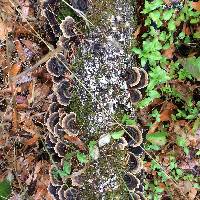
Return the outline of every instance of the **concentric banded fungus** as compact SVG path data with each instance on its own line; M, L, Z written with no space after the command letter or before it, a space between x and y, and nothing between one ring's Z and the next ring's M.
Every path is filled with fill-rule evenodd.
M134 86L131 87L139 89L146 87L148 83L148 75L146 71L144 69L140 68L139 71L139 72L141 76L140 80L138 84Z
M88 8L88 0L70 0L70 2L71 2L73 7L83 12L86 12Z
M64 48L64 49L68 49L69 47L69 45L70 39L62 36L59 37L58 45Z
M138 187L140 183L139 179L136 177L131 173L127 172L124 176L123 178L129 190L130 191L134 191L137 187L138 189Z
M134 193L130 193L129 196L129 200L140 200L140 196L138 194Z
M54 186L50 183L48 187L48 191L53 199L58 200L60 200L58 193L58 192L60 189L60 187Z
M142 143L143 139L142 137L142 133L139 129L138 127L133 125L134 126L128 126L126 127L126 131L124 135L125 138L128 143L128 145L134 147L138 146Z
M65 77L63 76L58 76L60 77L53 76L52 79L53 83L57 84L65 79Z
M57 142L54 148L55 152L57 153L59 157L64 157L66 154L68 150L68 147L65 143L61 142Z
M65 80L63 81L61 81L54 90L55 90L58 102L62 105L67 106L69 105L71 96L71 86L69 82Z
M143 193L138 191L136 193L140 198L138 199L142 200L146 200L146 198L145 198Z
M72 188L68 188L64 193L64 195L66 199L64 200L80 200L79 193L78 195L78 190L74 188L70 187Z
M55 166L51 166L49 170L50 181L53 186L61 186L63 183L62 178L56 173L58 170Z
M71 112L69 113L71 114L67 114L62 120L62 127L66 132L68 135L72 136L76 136L78 134L77 131L76 115L75 113Z
M118 142L118 146L120 150L124 150L126 146L127 148L128 144L125 138L123 137L119 139Z
M58 112L59 108L59 104L55 102L51 103L48 110L50 114L55 113L53 112Z
M53 76L60 77L58 76L63 76L64 72L65 74L67 63L65 57L61 54L57 54L57 56L55 57L50 58L47 62L46 65L47 71Z
M55 137L61 138L65 135L65 131L64 130L60 125L61 124L57 123L54 128L54 133L53 133Z
M129 159L128 157L128 171L129 171L134 174L140 171L141 169L141 163L140 159L133 154L134 153L129 152L128 155Z
M83 186L83 173L84 169L81 170L77 171L79 172L73 172L72 176L71 174L72 186L80 187Z
M137 89L130 89L129 91L130 95L130 99L131 103L135 104L136 103L142 99L142 93Z
M64 36L64 37L69 38L75 36L75 31L74 33L75 25L75 20L70 16L69 16L65 17L65 18L60 25L60 27Z
M137 85L139 83L141 76L139 70L139 68L135 67L131 68L133 69L128 69L123 76L128 86L132 87Z
M53 142L52 141L49 136L48 134L45 138L45 141L48 152L53 154L54 152L55 143Z
M57 112L55 112L51 114L47 120L46 126L47 124L47 130L48 128L49 132L53 133L54 131L54 127L59 121L59 113Z

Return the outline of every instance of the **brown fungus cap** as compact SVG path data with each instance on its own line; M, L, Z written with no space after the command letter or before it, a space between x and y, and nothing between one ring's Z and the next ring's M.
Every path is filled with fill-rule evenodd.
M60 29L61 29L64 36L64 37L68 38L72 37L76 35L75 32L75 20L70 16L66 16L64 20L62 21L60 25Z
M131 87L134 88L140 89L146 87L148 83L148 75L146 71L144 69L140 68L139 71L141 77L139 83L136 85Z
M59 188L61 187L55 186L50 183L48 187L48 191L53 200L60 200L58 193L58 191L61 189Z
M47 124L46 122L47 128L49 131L49 132L54 133L54 129L55 125L59 122L59 113L57 112L53 112L55 113L50 114L49 118L47 120Z
M48 110L50 114L55 113L53 112L58 112L59 108L59 104L56 102L52 102L49 107Z
M142 93L137 89L130 89L129 92L130 96L130 100L132 104L135 104L142 99Z
M129 152L128 155L128 171L129 171L134 174L139 172L141 169L141 163L140 158L135 156L133 153Z
M69 105L71 96L71 89L72 89L71 85L69 81L64 80L60 82L54 89L55 92L57 97L58 102L62 105L67 106Z
M53 135L58 138L64 138L62 137L66 134L64 130L60 125L61 124L57 123L54 128L54 132Z
M65 130L68 135L72 136L76 136L78 134L77 127L76 118L76 114L72 112L71 112L65 116L62 120L62 128Z
M139 187L140 182L138 178L131 173L129 172L128 172L124 174L123 178L127 186L129 191L133 191L137 188Z
M68 145L62 142L57 142L54 148L55 152L57 153L59 157L65 157L66 153L69 151L68 146Z
M131 125L127 126L126 127L126 131L124 135L125 138L128 143L128 146L134 147L138 146L142 143L143 139L142 137L142 133L138 127L134 125L131 126Z
M139 83L141 76L139 70L139 68L135 67L134 67L130 69L127 69L125 73L124 72L123 76L126 82L128 87L132 87L137 85Z
M64 200L80 200L79 193L77 189L72 187L71 187L67 189L64 193L66 199Z
M63 76L63 75L66 71L66 69L67 63L65 58L64 55L60 54L56 54L58 55L55 57L50 58L47 62L46 65L47 71L53 76L58 77Z

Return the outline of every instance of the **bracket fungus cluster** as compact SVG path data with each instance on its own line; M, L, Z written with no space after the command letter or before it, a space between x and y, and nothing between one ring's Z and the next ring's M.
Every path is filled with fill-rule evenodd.
M117 110L124 106L126 112L133 112L132 104L138 102L142 97L141 89L147 86L148 76L144 69L133 67L131 62L125 67L126 59L124 55L126 51L120 47L129 40L133 30L129 27L123 26L127 21L131 21L131 15L123 18L118 17L121 12L124 16L132 7L120 0L119 2L111 2L116 6L110 5L117 10L117 16L112 16L109 13L109 18L104 25L92 31L92 32L83 45L77 30L75 21L71 16L67 16L62 22L60 26L62 33L57 44L64 48L61 52L50 58L46 65L47 70L52 77L53 87L53 93L50 105L44 119L48 132L46 136L46 140L47 148L51 155L53 161L49 170L50 178L50 182L48 190L54 200L64 200L108 199L105 194L115 190L118 196L122 194L122 186L126 185L127 191L125 191L128 199L144 199L143 194L142 180L140 181L142 164L140 155L135 155L132 149L140 147L143 141L142 134L142 130L137 125L124 125L125 132L122 137L115 142L109 133L112 128L109 124L113 124L112 116L116 116ZM80 1L72 1L73 6L81 11L89 9L88 1L84 0ZM78 152L88 156L89 165L84 159L80 162L73 152ZM77 78L90 89L91 101L88 101L88 91L81 87ZM71 48L80 48L77 54L79 59L72 59L74 52ZM69 70L68 70L74 60L78 63L74 70ZM74 107L74 91L76 91L76 96L80 101ZM101 28L107 34L112 33L107 37L102 39ZM120 177L117 172L117 167L121 167L122 173ZM92 112L87 115L82 116L88 108ZM87 124L79 124L79 121L87 121ZM117 44L114 42L116 38L121 38ZM72 78L71 71L74 73L76 78ZM86 125L86 129L80 129ZM113 36L113 40L108 39ZM106 109L101 109L102 105ZM120 156L115 152L119 152Z
M129 91L130 97L130 101L134 104L141 100L142 98L142 94L140 90L141 89L146 87L148 83L148 76L147 72L143 69L142 68L132 67L132 68L127 70L123 75L123 76L126 81Z

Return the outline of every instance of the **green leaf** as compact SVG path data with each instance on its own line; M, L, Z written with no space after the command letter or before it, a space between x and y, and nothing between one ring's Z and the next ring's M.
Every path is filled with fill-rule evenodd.
M168 22L168 29L171 31L175 31L176 29L175 21L172 19Z
M132 48L132 51L137 54L141 54L142 53L141 49L135 48L136 47Z
M88 146L89 148L89 154L92 159L94 159L95 155L95 149L97 142L95 141L90 141Z
M125 114L122 119L122 123L128 125L136 125L136 124L135 120L130 119L128 115Z
M168 10L165 10L163 14L163 20L168 21L172 16L174 12L174 10L172 9Z
M119 130L121 131L118 131L111 133L111 137L116 140L121 138L123 136L124 132L124 130Z
M65 161L64 160L63 171L66 175L70 175L71 171L71 164L69 162Z
M165 132L155 132L157 133L147 134L146 139L153 144L155 144L161 146L165 145L167 141L166 137L167 135L167 133Z
M80 163L83 164L88 162L87 155L86 155L83 153L77 152L77 158Z
M193 38L200 39L200 32L196 32L193 34Z
M198 157L200 154L200 150L198 150L196 154Z
M12 191L11 184L8 180L3 180L5 181L0 182L0 200L3 200L8 199L11 194L11 189Z
M198 80L200 80L200 57L197 58L193 56L194 57L190 57L185 59L180 59L180 63L184 66L184 69L188 71L192 76Z

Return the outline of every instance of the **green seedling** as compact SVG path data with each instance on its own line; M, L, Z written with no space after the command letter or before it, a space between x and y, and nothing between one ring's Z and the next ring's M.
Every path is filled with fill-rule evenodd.
M158 131L160 132L156 132L152 134L147 134L146 139L153 144L155 144L161 146L165 145L167 141L167 133L162 131Z

